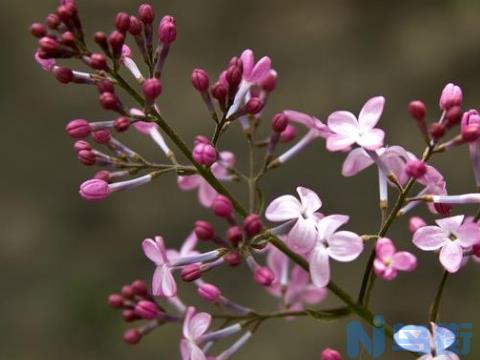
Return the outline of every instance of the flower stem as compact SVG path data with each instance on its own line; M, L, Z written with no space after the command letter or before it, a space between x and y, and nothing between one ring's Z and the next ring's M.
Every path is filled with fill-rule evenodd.
M430 310L430 314L429 321L433 322L437 322L439 315L439 308L442 296L445 286L447 280L449 275L449 271L444 271L434 299L431 306Z

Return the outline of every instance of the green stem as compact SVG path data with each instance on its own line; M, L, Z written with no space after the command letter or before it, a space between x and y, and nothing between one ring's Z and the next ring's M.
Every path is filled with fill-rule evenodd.
M430 313L429 321L433 322L437 322L439 314L439 308L442 296L445 286L447 280L449 275L449 271L444 271L434 299L431 306Z

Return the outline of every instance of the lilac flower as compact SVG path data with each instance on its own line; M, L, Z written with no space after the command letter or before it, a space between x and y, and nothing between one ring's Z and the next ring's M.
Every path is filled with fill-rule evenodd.
M330 271L329 258L343 262L350 262L357 258L363 250L363 239L358 235L349 231L336 231L339 227L348 222L349 217L344 215L330 215L318 220L316 227L318 231L315 243L309 257L310 269L311 277L314 285L321 287L328 285L330 278Z
M327 149L330 151L344 151L349 149L355 143L367 150L376 150L383 146L384 132L375 128L382 114L385 100L382 96L369 99L365 104L360 112L358 119L351 113L347 111L338 111L331 114L328 119L328 128L334 133L327 138Z
M206 360L206 357L199 345L202 335L204 335L208 329L212 321L212 317L207 313L195 313L195 308L189 307L186 312L186 313L183 325L183 338L180 344L180 348L182 360Z
M399 271L413 271L416 267L417 261L415 256L410 253L405 251L397 252L393 242L387 238L380 238L376 244L376 258L374 262L374 268L376 275L385 280L393 280L397 275Z
M432 322L430 326L431 328L431 332L427 327L414 325L406 325L399 329L394 335L394 339L398 346L408 351L425 354L416 360L459 360L459 357L454 353L446 350L455 342L455 335L451 330L439 326Z
M309 189L304 187L297 187L297 191L301 201L291 195L284 195L277 198L272 201L267 208L265 214L266 218L271 221L276 222L294 221L295 223L289 233L287 242L293 249L302 253L306 253L314 246L317 235L317 230L316 228L319 215L317 211L322 206L322 202L316 193Z
M415 233L413 239L413 243L419 248L426 251L433 251L440 250L440 261L443 266L448 272L453 273L457 272L461 266L463 258L464 249L468 249L478 242L480 235L480 227L475 223L462 223L464 219L463 215L450 217L436 220L437 226L425 226L418 229Z
M198 189L198 199L201 204L206 207L211 207L214 200L218 194L216 190L200 175L191 175L187 176L179 176L177 182L177 183L181 190L187 191L195 189ZM211 167L211 171L216 178L221 181L230 181L233 177L230 175L229 168L234 166L235 162L235 157L233 153L226 151L219 153L219 159Z

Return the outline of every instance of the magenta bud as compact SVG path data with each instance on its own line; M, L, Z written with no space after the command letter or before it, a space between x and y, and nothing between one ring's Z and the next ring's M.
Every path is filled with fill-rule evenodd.
M124 298L131 299L134 297L135 293L132 286L130 285L124 285L121 290L121 293Z
M139 320L140 318L133 309L126 309L122 311L122 316L125 322L132 322L136 320Z
M91 135L94 141L98 143L99 144L106 144L110 142L111 138L111 134L109 130L105 129L101 129L92 132Z
M140 35L142 31L143 25L142 27L142 22L137 17L133 16L131 16L130 19L130 23L129 32L134 36Z
M466 111L463 115L461 121L461 126L462 128L472 124L480 125L480 115L477 110L473 109Z
M130 125L130 121L128 118L124 117L120 117L114 121L114 127L118 132L122 132L126 131L129 127Z
M215 286L211 284L205 283L203 284L202 284L197 288L197 292L200 297L207 302L211 302L214 303L218 301L221 295L221 291Z
M55 40L49 37L42 37L39 41L38 43L40 48L44 53L46 55L50 57L54 57L59 55L60 51L60 47L59 43Z
M118 294L110 294L108 298L108 306L112 308L117 309L122 308L124 304L124 301L122 296Z
M123 339L125 343L129 345L133 345L138 344L142 337L142 335L139 330L135 329L130 329L126 331L125 331L123 335Z
M211 89L212 96L216 99L221 103L224 104L227 96L228 90L225 86L225 85L219 82L216 82L212 87L212 91Z
M278 133L282 133L287 128L288 124L288 120L287 116L283 113L277 113L272 119L272 130Z
M440 214L444 216L448 215L451 213L453 206L450 204L439 203L435 203L434 206L435 210Z
M234 251L230 251L232 252L227 253L223 258L228 265L232 267L233 267L237 266L241 264L242 257L241 256L238 252Z
M146 24L150 24L154 21L155 15L155 14L154 10L150 4L143 4L139 6L138 11L138 18L143 22Z
M427 167L423 161L416 159L417 160L412 160L407 163L405 169L406 174L410 177L415 178L413 179L418 179L425 175L427 171Z
M426 222L420 217L416 216L409 218L409 222L408 226L409 230L413 235L419 228L426 226Z
M101 105L104 109L109 110L118 110L120 106L118 97L113 93L109 92L104 92L100 94L99 100Z
M198 239L203 240L211 240L215 236L215 232L213 226L208 222L201 220L199 220L195 222L194 231Z
M271 286L271 285L275 279L275 275L273 273L268 267L260 266L255 270L254 275L254 279L257 284L267 287Z
M449 83L443 88L440 98L439 105L441 109L445 111L454 106L461 106L463 100L463 96L462 91L460 87L453 84L454 83Z
M275 90L277 83L277 75L275 71L271 71L260 81L260 85L263 90L267 92L271 92Z
M466 126L463 126L461 130L461 136L463 141L466 142L473 142L478 140L480 136L480 125L473 123Z
M231 89L232 88L237 88L241 81L243 72L241 67L235 65L231 65L227 70L226 77L226 79Z
M110 179L110 172L106 170L100 170L94 175L94 179L99 179L108 182Z
M96 162L96 157L93 151L91 149L89 150L81 150L77 152L77 157L79 161L83 164L87 166L91 166L95 164Z
M151 320L155 319L159 315L159 311L157 305L150 301L142 300L136 304L135 309L135 313L142 318L147 320Z
M296 131L295 127L289 124L285 129L280 135L280 142L284 143L288 143L295 139L296 135Z
M57 14L61 21L66 22L72 20L75 16L77 12L75 5L70 3L71 4L60 5L57 9Z
M441 138L445 135L446 130L444 126L439 123L432 123L429 128L429 133L431 137L435 140L437 140Z
M89 64L93 69L98 70L106 70L107 68L107 63L106 58L103 54L97 53L95 53L91 55L89 60Z
M73 71L71 69L64 67L58 67L54 69L54 74L56 78L60 83L67 84L73 81L74 77Z
M472 249L473 253L476 257L480 257L480 244L478 243L474 245Z
M153 101L161 94L162 90L162 86L161 81L155 78L151 78L146 80L145 80L142 86L142 89L145 96L149 101Z
M68 123L65 129L66 131L72 138L79 139L87 137L90 133L91 132L91 128L89 122L85 120L81 119L75 119L77 120L73 120Z
M108 47L108 42L107 35L103 32L96 32L94 35L94 41L103 49L107 49Z
M241 228L238 226L231 226L227 231L227 238L229 241L233 246L237 246L242 240L243 238L243 234Z
M177 33L176 25L174 20L170 15L169 17L168 15L164 17L160 23L158 30L158 36L161 42L165 44L169 44L173 43L176 39Z
M51 13L46 17L46 21L47 25L49 28L54 30L57 29L60 24L60 20L58 16L55 14Z
M205 70L197 68L193 70L191 80L192 80L192 84L196 90L202 93L206 92L208 90L209 84L209 79L208 75Z
M460 106L454 106L450 108L449 108L446 113L446 126L450 128L460 123L462 118L463 112Z
M106 198L110 195L110 190L107 182L99 179L91 179L82 183L80 187L79 194L86 200L93 201L97 201L102 200Z
M261 230L263 226L260 218L259 215L255 214L250 214L245 218L244 223L244 229L248 236L252 237L258 234Z
M199 143L194 146L192 155L196 162L207 167L210 167L217 160L218 156L217 152L214 146L209 143Z
M117 30L124 33L128 31L130 27L130 17L127 13L123 12L121 12L116 15L115 22L115 26Z
M246 105L246 109L247 113L252 114L256 114L260 112L263 108L264 107L264 103L260 98L256 97L251 97L253 98L250 98Z
M212 208L215 215L219 217L225 218L229 218L232 214L233 210L233 206L229 198L226 197L222 195L217 195L212 204Z
M103 80L96 83L97 88L100 94L105 93L114 93L114 86L112 82L108 80Z
M61 43L65 45L73 48L77 46L76 45L75 42L76 38L73 32L67 31L68 32L64 32L61 37Z
M77 152L84 150L91 151L92 149L90 144L86 141L82 140L79 140L75 142L74 147L75 152L79 153Z
M424 103L422 101L418 100L414 100L409 103L408 107L408 111L412 117L414 119L419 122L423 122L425 120L426 112L426 107Z
M141 296L145 296L148 294L148 290L146 285L144 281L140 280L135 280L131 285L132 290L135 295Z
M200 265L196 264L191 264L183 267L181 271L181 276L183 280L187 282L191 282L196 280L200 278L202 275L202 273Z
M194 140L194 146L195 146L199 144L210 144L210 140L206 137L202 135L197 135Z
M40 23L33 23L30 27L30 32L34 37L41 38L47 35L47 31L44 25Z
M330 348L326 348L326 349L322 351L321 356L321 360L342 360L341 356L339 352Z
M122 48L125 41L125 37L121 32L117 31L113 31L108 37L108 42L110 45L112 49L113 54L115 58L119 58L121 54Z

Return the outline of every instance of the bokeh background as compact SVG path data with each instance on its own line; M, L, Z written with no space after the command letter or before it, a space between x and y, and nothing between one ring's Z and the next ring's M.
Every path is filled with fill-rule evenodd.
M97 105L96 92L89 87L63 86L37 67L32 58L36 43L28 34L29 23L42 18L57 5L55 0L34 0L20 2L0 1L0 28L3 35L1 63L1 128L0 273L3 294L0 298L0 358L10 360L65 359L178 359L178 327L163 327L133 348L123 344L120 337L126 327L118 314L105 306L106 296L124 283L139 278L150 281L153 267L143 256L139 244L144 237L162 233L172 247L184 240L196 218L212 219L211 214L195 203L195 194L177 191L174 176L166 177L136 191L119 194L100 204L85 203L77 194L78 185L94 171L78 164L71 149L72 141L63 133L64 124L71 119L107 120L112 116ZM480 2L463 0L399 1L336 1L220 0L184 1L165 0L154 3L158 13L175 15L180 32L167 63L161 107L168 120L188 139L212 131L212 124L197 93L190 86L190 72L197 65L216 75L231 57L249 46L259 55L270 54L281 77L265 113L266 118L287 107L311 113L323 119L336 109L349 109L356 113L367 98L382 93L388 100L381 124L388 132L387 142L400 144L418 153L422 147L422 140L405 111L409 99L423 98L429 106L429 120L438 119L437 98L445 82L454 81L464 88L466 108L478 106L480 95L478 66L480 57ZM325 213L350 213L351 221L348 228L360 233L373 233L378 225L376 171L370 170L352 179L339 176L344 154L328 154L320 140L287 166L272 173L265 179L267 199L292 191L299 184L316 189L323 200ZM265 323L251 342L238 354L237 359L318 359L320 350L328 345L345 351L345 321L328 325L305 319L285 323L279 320ZM434 254L422 254L418 270L412 275L400 275L395 282L379 282L373 293L373 309L392 322L426 322L428 309L442 271ZM465 358L478 359L480 352L477 329L480 323L478 305L480 298L479 265L471 263L449 282L442 306L442 320L449 322L473 322L472 353ZM246 268L232 269L230 277L210 273L207 278L221 286L225 294L241 302L268 311L276 306L263 290L253 285ZM115 11L135 12L139 2L131 0L78 0L88 32L101 29L110 32ZM448 177L450 193L473 191L474 183L466 149L462 148L433 160ZM360 276L368 251L356 262L333 267L334 280L354 293L358 291ZM235 127L222 143L224 149L236 149L240 165L245 158L245 143ZM128 143L157 161L163 159L154 146L138 136L126 136ZM401 248L414 250L403 218L390 233ZM408 355L387 353L382 359L404 359ZM190 287L185 298L198 303ZM339 305L332 295L324 306ZM474 208L457 209L473 213Z

